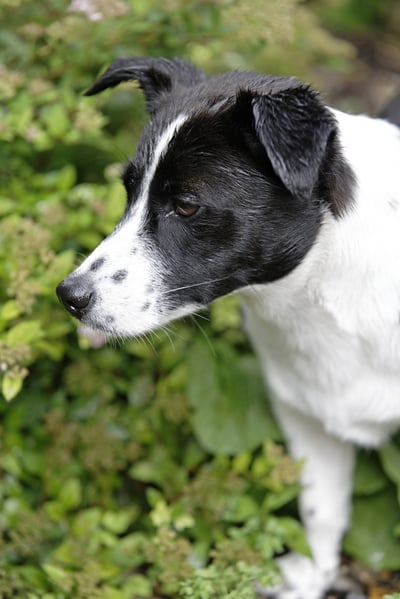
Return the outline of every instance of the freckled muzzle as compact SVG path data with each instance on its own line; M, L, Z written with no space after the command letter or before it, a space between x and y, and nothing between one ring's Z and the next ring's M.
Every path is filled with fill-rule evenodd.
M63 306L76 318L81 319L93 307L95 297L94 288L87 275L80 275L72 274L65 279L57 286L56 291L58 297Z

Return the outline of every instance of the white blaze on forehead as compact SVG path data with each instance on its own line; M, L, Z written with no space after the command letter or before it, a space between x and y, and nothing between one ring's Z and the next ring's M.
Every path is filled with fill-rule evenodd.
M134 205L133 210L142 212L143 209L147 202L150 186L157 168L161 159L165 154L171 141L176 133L187 119L186 115L179 115L175 120L171 122L163 132L156 143L151 162L144 176L141 189L138 200Z

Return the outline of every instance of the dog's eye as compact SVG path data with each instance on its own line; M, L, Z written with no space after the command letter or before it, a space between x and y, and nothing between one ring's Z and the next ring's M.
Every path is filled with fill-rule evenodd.
M196 205L192 203L187 202L177 201L174 209L176 214L179 216L186 218L190 217L197 213L199 206Z

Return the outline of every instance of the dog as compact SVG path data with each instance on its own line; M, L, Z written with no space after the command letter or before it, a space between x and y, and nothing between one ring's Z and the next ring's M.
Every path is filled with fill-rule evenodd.
M267 595L283 599L320 599L337 576L341 539L349 523L355 446L376 447L386 440L400 425L400 129L384 120L346 114L326 106L311 87L293 78L268 76L251 72L233 72L211 77L181 59L132 57L117 59L87 92L89 96L128 80L140 82L150 119L122 177L128 197L125 213L113 232L56 289L64 308L86 325L112 336L134 337L203 308L217 298L236 292L242 300L245 329L258 355L271 402L294 459L305 460L301 475L300 511L313 558L290 553L279 560L283 583Z

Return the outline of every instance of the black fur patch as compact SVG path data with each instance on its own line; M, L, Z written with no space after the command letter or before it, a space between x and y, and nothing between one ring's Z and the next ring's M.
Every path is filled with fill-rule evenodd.
M124 269L121 269L114 273L111 277L112 280L117 283L120 282L121 282L127 277L128 273L128 271Z
M275 172L262 144L235 120L236 106L229 110L212 115L200 113L184 124L170 144L157 169L150 188L146 235L156 247L166 268L163 276L167 288L179 288L165 298L173 307L187 303L206 304L218 297L244 286L272 281L284 276L299 264L314 242L320 223L320 209L317 202L295 197L285 186ZM193 217L183 218L174 213L174 208L178 202L190 202L200 207Z
M105 258L97 258L90 267L90 271L95 272L105 263Z

